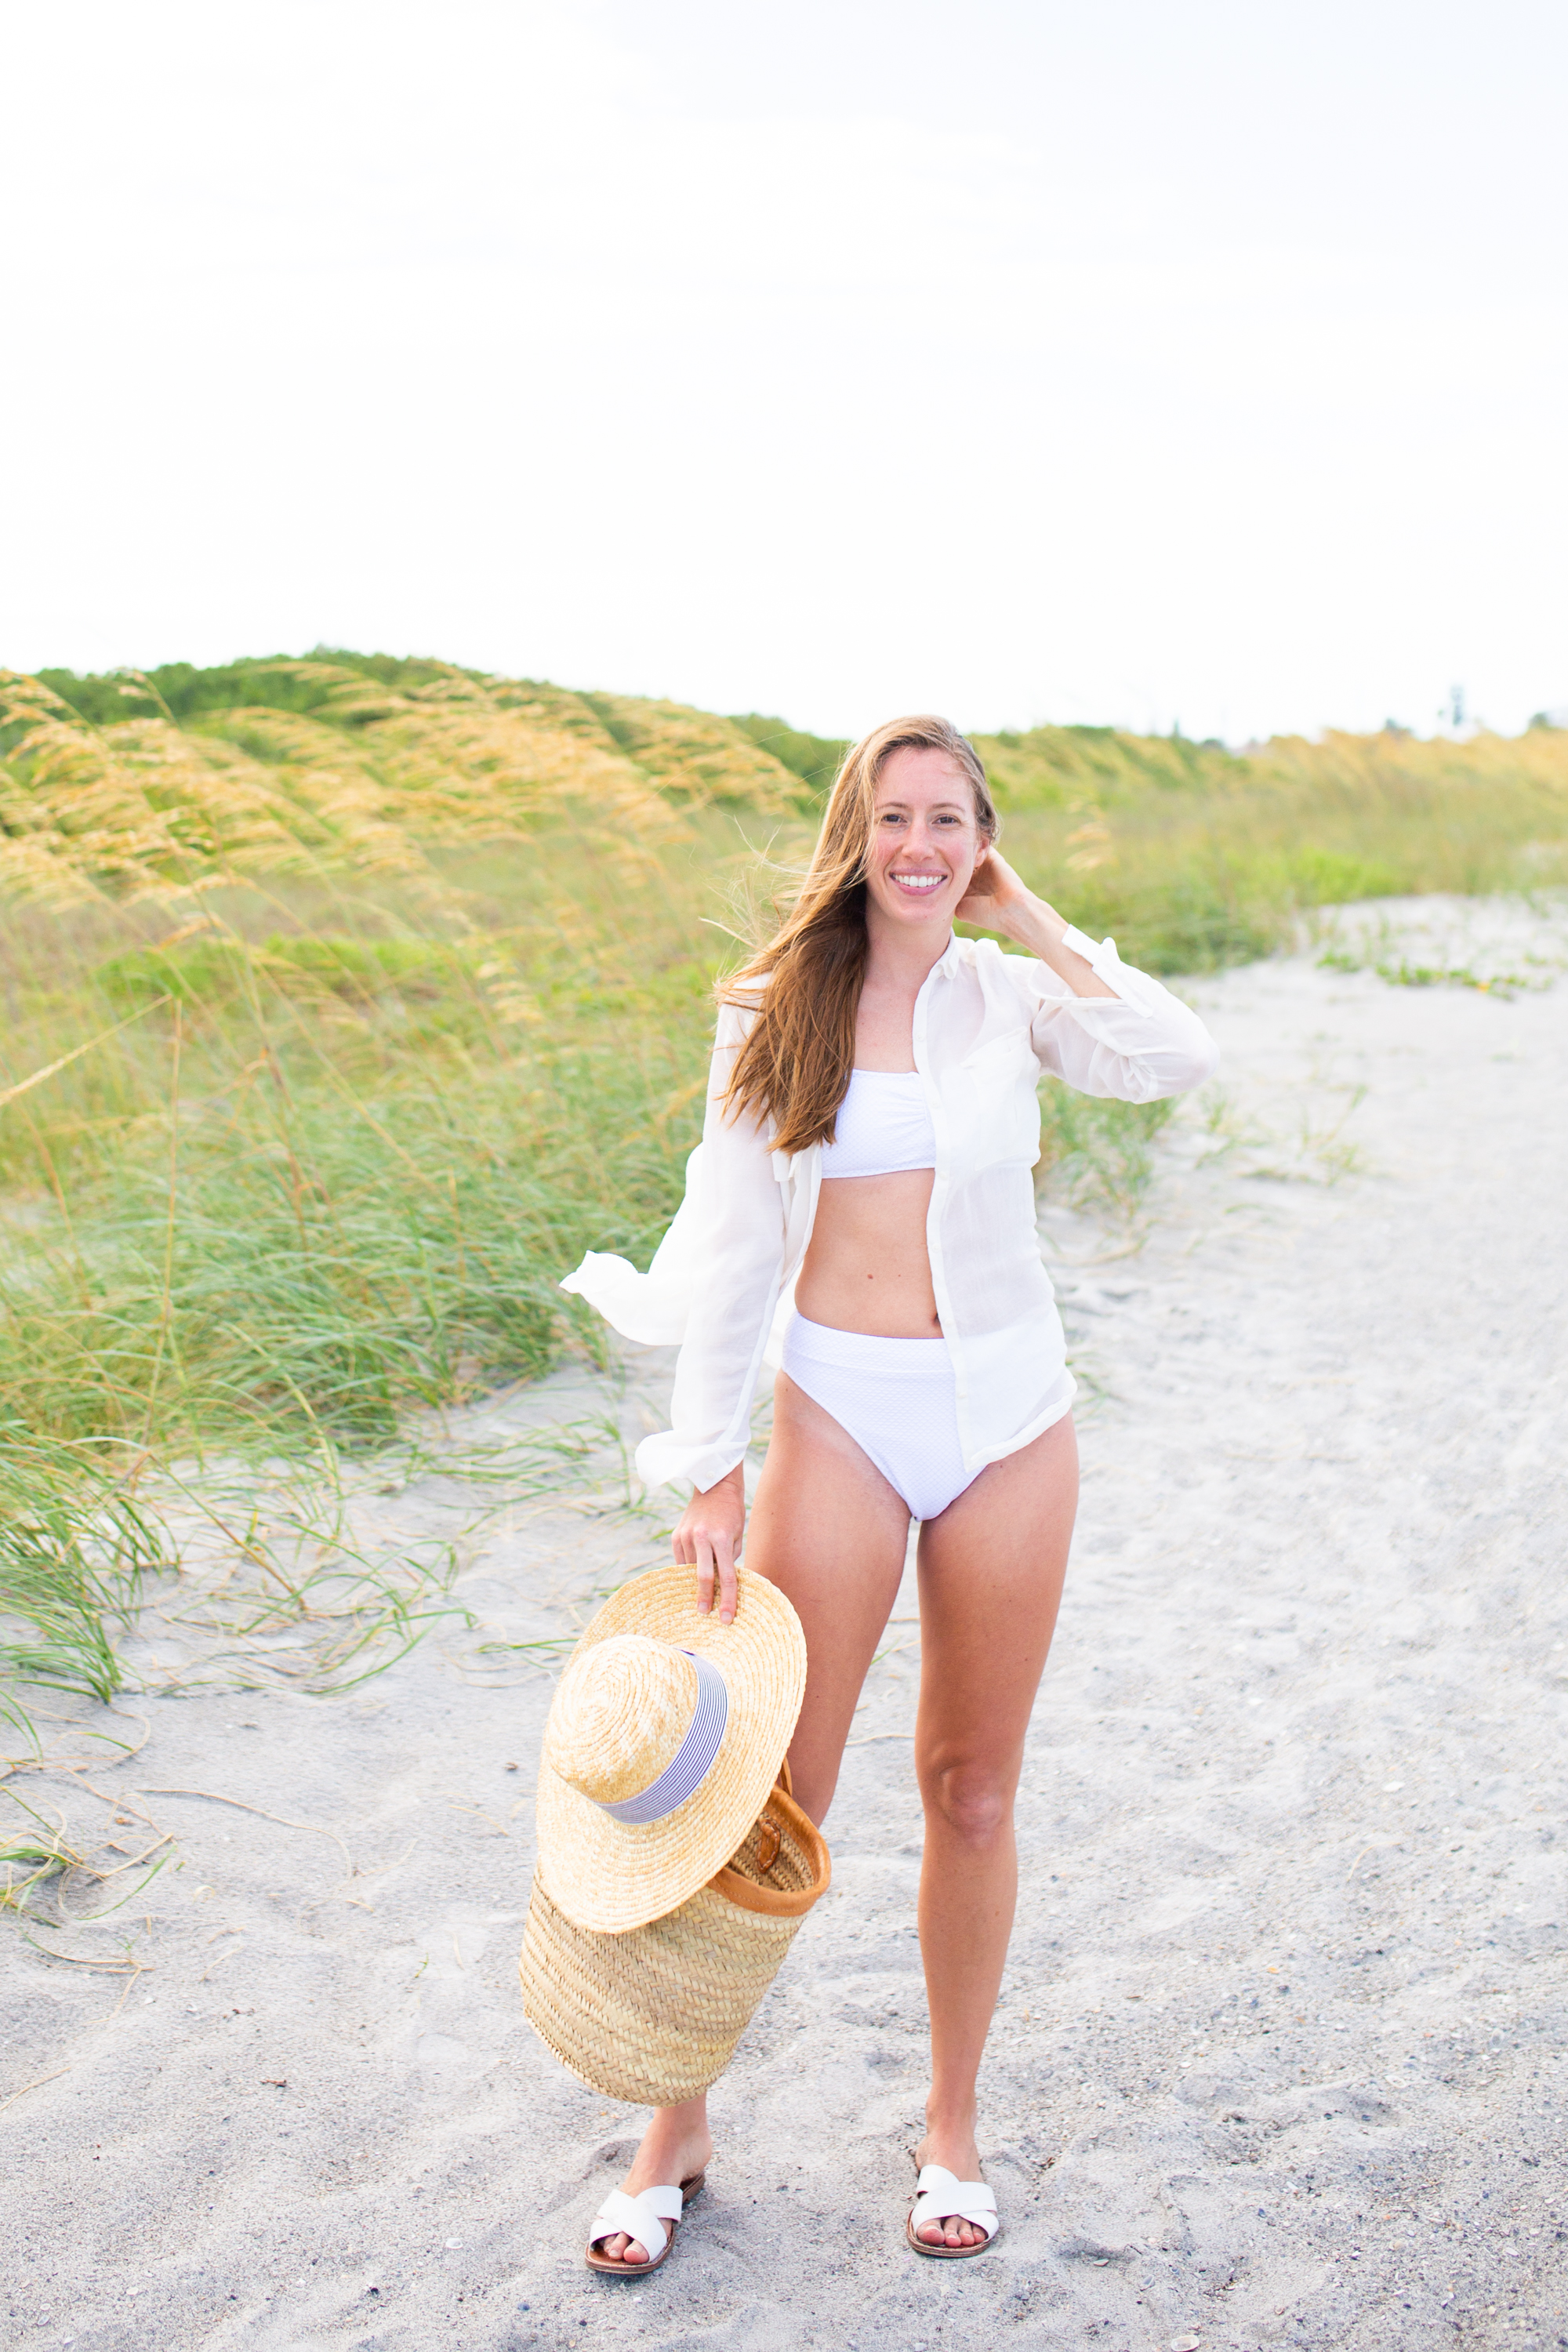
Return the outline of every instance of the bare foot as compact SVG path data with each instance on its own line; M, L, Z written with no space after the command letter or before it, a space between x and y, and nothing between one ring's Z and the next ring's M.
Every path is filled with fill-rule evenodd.
M679 2185L705 2168L712 2155L712 2142L707 2121L705 2095L673 2108L656 2110L621 2188L633 2196L657 2185ZM649 2262L649 2251L639 2242L616 2231L595 2243L595 2251L610 2261L619 2261L632 2268Z
M931 2126L916 2150L917 2165L935 2164L950 2171L959 2180L975 2181L981 2179L979 2154L973 2126L945 2129ZM956 2216L949 2216L921 2223L915 2233L921 2242L955 2249L973 2248L986 2242L989 2232Z

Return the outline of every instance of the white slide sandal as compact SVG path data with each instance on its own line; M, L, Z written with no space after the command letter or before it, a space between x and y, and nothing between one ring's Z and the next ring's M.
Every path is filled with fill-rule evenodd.
M994 2243L999 2226L994 2194L983 2181L961 2182L952 2173L941 2166L928 2165L918 2170L917 2194L906 2224L907 2242L917 2253L933 2258L960 2259L984 2252ZM916 2234L922 2226L957 2218L987 2233L977 2245L955 2246L924 2242Z
M658 2185L632 2196L618 2189L610 2192L595 2218L584 2256L588 2266L603 2273L632 2277L646 2276L661 2266L670 2252L684 2208L702 2189L706 2172L700 2172L678 2186ZM596 2251L602 2240L622 2232L647 2249L648 2259L640 2264L607 2256Z

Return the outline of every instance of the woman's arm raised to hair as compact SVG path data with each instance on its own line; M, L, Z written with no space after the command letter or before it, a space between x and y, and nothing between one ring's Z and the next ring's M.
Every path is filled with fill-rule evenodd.
M1218 1061L1217 1047L1198 1015L1153 978L1122 964L1110 940L1097 945L1068 927L1048 904L1026 890L994 849L975 870L975 883L957 910L963 919L986 926L1027 949L1033 962L1005 959L1020 976L1045 967L1067 992L1039 990L1030 1031L1040 1067L1089 1095L1143 1103L1188 1090L1213 1076Z
M1018 945L1050 968L1076 995L1085 998L1114 998L1116 992L1100 980L1087 959L1064 942L1069 925L1048 903L1029 891L994 847L987 848L976 865L969 890L955 912L958 919L992 930Z

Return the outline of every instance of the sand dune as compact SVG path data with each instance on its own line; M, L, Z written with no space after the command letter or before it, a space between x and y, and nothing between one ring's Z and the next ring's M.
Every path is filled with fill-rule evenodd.
M721 2147L672 2263L637 2287L591 2276L579 2259L586 2221L633 2147L639 2118L572 2084L521 2023L513 1968L531 1859L531 1780L552 1683L517 1643L564 1636L602 1589L663 1554L661 1515L619 1509L614 1475L490 1519L459 1590L468 1610L357 1696L323 1701L269 1688L178 1691L180 1661L155 1628L133 1650L151 1689L110 1711L48 1699L47 1764L9 1785L91 1840L174 1837L164 1869L98 1925L0 1935L5 2018L0 2168L13 2340L41 2347L858 2347L1555 2345L1565 2339L1563 1734L1568 1692L1563 1465L1568 1450L1568 1012L1560 923L1521 909L1442 902L1345 918L1382 960L1517 973L1521 993L1395 985L1303 955L1192 984L1226 1051L1222 1099L1184 1108L1163 1153L1144 1240L1059 1211L1044 1220L1084 1389L1085 1497L1063 1622L1037 1713L1020 1812L1024 1896L983 2084L982 2143L1005 2222L995 2251L965 2266L922 2263L901 2242L920 2098L923 2002L912 1912L921 1829L909 1759L919 1635L909 1590L868 1691L828 1832L837 1875L713 2101ZM576 1371L470 1418L469 1437L613 1406L633 1430L656 1404L668 1362L643 1353L618 1393ZM375 1506L394 1538L428 1533L463 1497L432 1478Z

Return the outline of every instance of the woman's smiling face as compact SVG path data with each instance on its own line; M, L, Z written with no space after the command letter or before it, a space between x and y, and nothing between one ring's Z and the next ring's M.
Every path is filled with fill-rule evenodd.
M936 749L902 745L884 761L876 785L867 882L868 907L901 928L928 924L950 925L986 844L978 827L972 785L946 753Z

